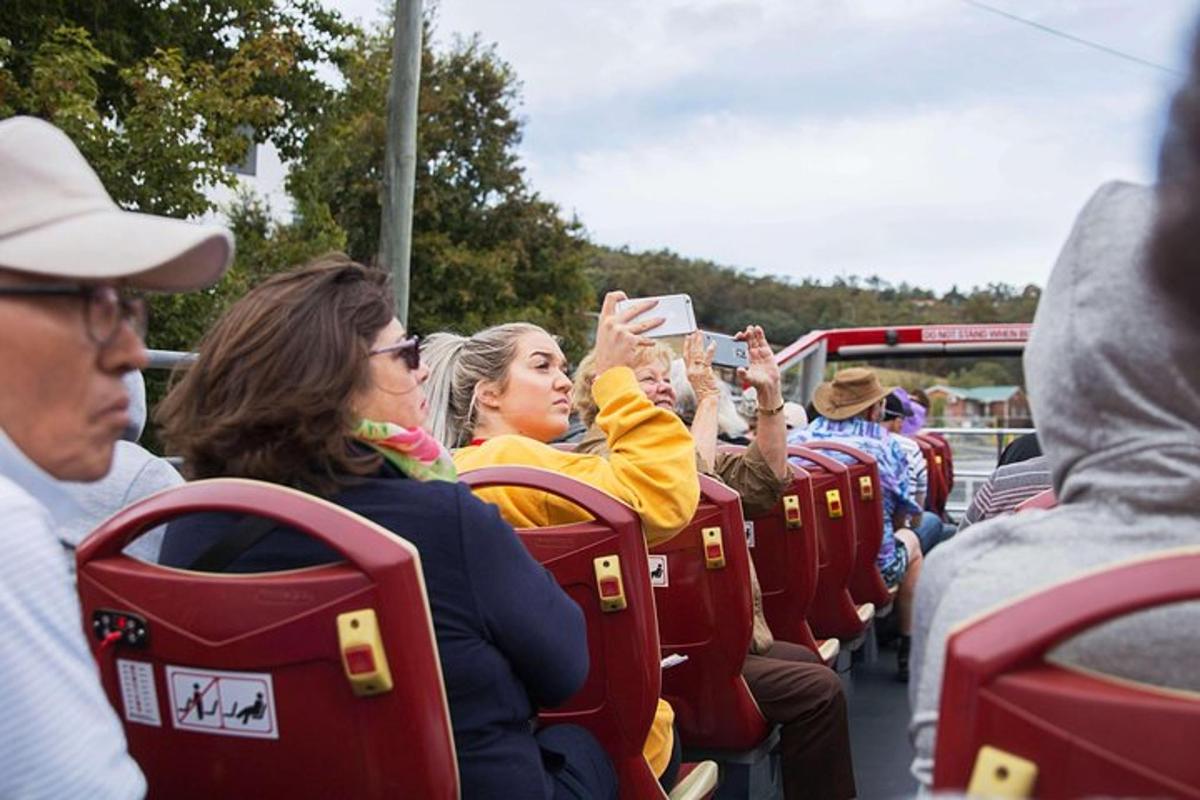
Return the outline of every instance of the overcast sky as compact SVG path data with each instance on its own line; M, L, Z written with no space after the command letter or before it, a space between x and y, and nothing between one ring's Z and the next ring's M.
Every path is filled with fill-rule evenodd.
M769 274L830 279L838 275L874 275L942 290L996 281L1043 284L1074 215L1094 188L1108 179L1150 181L1164 113L1176 76L1085 47L954 0L441 0L438 13L437 42L477 33L514 67L523 84L525 132L521 155L533 187L582 220L594 242L637 249L663 248ZM1197 7L1194 0L986 0L990 5L1172 69L1183 70L1186 42ZM378 0L323 0L354 19L377 20Z

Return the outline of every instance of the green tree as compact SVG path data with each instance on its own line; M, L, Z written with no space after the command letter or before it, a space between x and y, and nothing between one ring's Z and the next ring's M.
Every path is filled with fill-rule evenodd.
M521 135L518 83L510 67L476 38L458 42L444 52L424 51L418 113L418 149L412 249L410 326L423 331L449 329L470 332L486 325L519 319L537 322L563 337L565 347L573 356L582 352L591 323L584 314L593 304L592 290L584 274L585 242L580 224L562 218L556 206L540 198L527 184L516 154ZM287 183L302 216L328 215L346 232L349 255L366 262L375 262L379 240L387 78L390 61L390 37L384 29L358 34L341 61L346 86L330 103L304 147L301 160Z

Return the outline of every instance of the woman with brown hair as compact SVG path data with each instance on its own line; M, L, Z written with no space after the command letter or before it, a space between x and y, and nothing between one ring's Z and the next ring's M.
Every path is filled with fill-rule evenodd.
M423 387L428 375L414 337L395 319L388 275L339 257L329 257L314 265L271 277L232 306L199 343L200 356L174 385L157 412L169 448L183 456L190 477L236 476L279 483L316 494L360 514L412 543L420 554L448 698L464 797L616 798L616 782L609 759L589 733L575 726L557 726L532 733L536 707L561 704L583 685L589 664L582 612L525 549L509 525L458 481L448 453L422 429L427 407ZM223 545L237 522L224 515L201 515L169 526L159 560L174 567L240 572L291 569L338 560L339 554L290 529L268 528L232 557ZM223 548L226 564L212 563Z

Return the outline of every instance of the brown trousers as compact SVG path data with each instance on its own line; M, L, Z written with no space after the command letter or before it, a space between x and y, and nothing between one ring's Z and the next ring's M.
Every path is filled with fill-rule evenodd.
M841 684L835 672L823 665L815 654L800 645L778 641L763 655L748 655L741 672L766 720L781 725L782 776L786 800L845 800L856 796L846 704Z

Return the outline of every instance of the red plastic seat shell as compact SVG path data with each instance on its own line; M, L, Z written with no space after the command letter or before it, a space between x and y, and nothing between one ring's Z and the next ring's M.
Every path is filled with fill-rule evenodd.
M892 597L878 567L878 555L882 544L884 517L882 487L876 459L869 454L837 440L815 440L805 444L808 449L840 452L857 460L850 470L851 501L855 508L855 522L856 548L855 565L849 583L850 593L856 603L873 603L879 610L892 603ZM860 482L864 478L870 480L872 489L870 498L863 498Z
M1188 548L1126 563L1060 584L1006 605L956 631L949 639L940 708L934 776L935 790L961 791L968 785L978 750L984 743L1034 762L1038 768L1035 796L1046 798L1093 796L1170 796L1200 798L1200 760L1196 756L1194 731L1200 731L1200 700L1195 695L1116 680L1053 665L1044 657L1056 644L1109 620L1155 606L1200 599L1200 548Z
M458 477L474 489L499 486L535 488L569 500L594 517L591 521L544 528L518 529L518 534L527 548L583 610L587 626L590 667L584 686L562 706L540 712L539 721L544 724L572 723L583 726L596 736L610 757L617 773L622 800L663 797L660 786L642 754L661 690L659 638L645 542L639 519L634 511L606 493L561 474L533 467L499 466L471 470ZM617 554L627 606L622 611L606 612L601 609L593 559Z
M788 450L789 457L798 457L813 463L804 467L812 479L818 525L819 561L818 584L807 620L817 637L853 640L865 631L866 624L858 615L856 605L848 589L854 571L857 549L855 507L850 499L852 490L849 467L834 458L807 447L791 446ZM835 517L829 511L826 492L837 489L841 501L842 517Z
M163 725L124 723L130 751L147 777L150 797L166 798L343 796L457 798L457 763L418 554L410 544L353 513L314 497L279 486L243 480L219 479L191 483L151 496L117 513L81 544L77 554L79 591L86 625L97 608L131 611L147 620L150 637L146 649L119 646L103 652L88 631L104 687L119 716L125 717L114 664L117 658L152 664ZM266 516L306 533L339 551L347 562L294 571L247 575L201 574L147 564L120 554L135 535L184 514L219 511ZM164 665L272 674L278 740L202 734L173 728ZM374 608L395 686L392 691L371 697L355 697L342 670L335 617L341 612Z
M700 475L701 501L692 521L675 537L650 549L651 554L666 556L669 585L654 588L662 653L686 655L689 660L663 672L663 694L675 711L676 727L686 747L744 751L755 748L768 735L768 727L740 673L750 647L753 623L748 551L739 495L718 481ZM711 527L721 528L725 565L711 570L706 566L702 530Z

